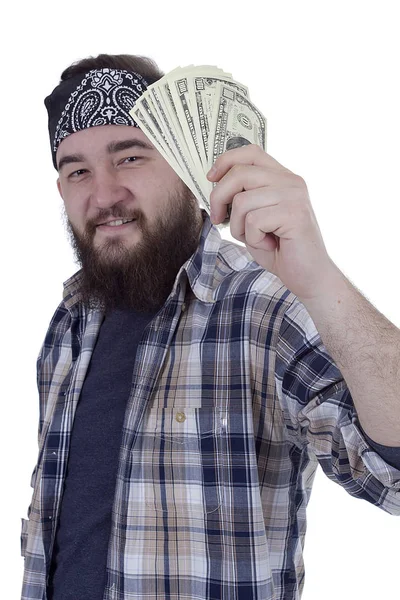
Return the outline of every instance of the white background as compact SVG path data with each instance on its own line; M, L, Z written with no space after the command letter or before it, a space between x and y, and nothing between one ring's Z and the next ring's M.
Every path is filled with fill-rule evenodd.
M198 3L172 1L168 2L118 2L16 3L2 11L1 109L2 269L2 348L1 525L1 596L8 600L19 600L22 581L23 559L20 555L20 526L31 499L30 477L37 458L38 396L36 386L36 359L53 312L62 298L62 283L77 269L61 219L61 201L56 188L56 172L52 166L44 99L58 83L62 70L75 60L105 52L139 54L152 57L165 72L191 63L216 65L233 74L234 79L248 85L251 97L268 120L267 153L305 180L328 251L337 265L379 310L399 328L399 148L400 126L399 67L400 45L396 2L324 1L216 3L208 0ZM305 547L306 581L302 600L372 600L398 597L400 519L350 495L325 477L319 467L308 511L308 528Z

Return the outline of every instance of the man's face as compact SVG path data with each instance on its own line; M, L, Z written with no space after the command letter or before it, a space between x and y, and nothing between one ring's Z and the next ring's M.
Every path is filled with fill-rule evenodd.
M60 143L56 156L59 173L57 185L64 202L66 226L76 258L83 271L81 294L83 303L88 307L99 307L108 312L114 309L125 308L149 313L161 308L171 291L178 271L197 248L203 224L202 213L192 193L140 129L136 127L109 125L91 127L68 136ZM114 226L101 224L120 219L135 219L130 223ZM139 147L142 143L149 147Z

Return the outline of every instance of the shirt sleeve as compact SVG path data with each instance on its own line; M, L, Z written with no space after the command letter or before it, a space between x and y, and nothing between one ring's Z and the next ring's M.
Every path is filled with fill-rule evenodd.
M385 461L396 469L400 470L400 446L395 447L383 445L376 442L370 438L359 424L360 431L361 431L368 443Z
M275 369L277 391L289 437L293 443L314 453L325 474L332 480L342 486L352 496L366 500L392 515L400 516L400 448L389 448L372 442L363 431L348 387L340 371L325 347L312 319L302 303L297 298L285 312L278 335Z

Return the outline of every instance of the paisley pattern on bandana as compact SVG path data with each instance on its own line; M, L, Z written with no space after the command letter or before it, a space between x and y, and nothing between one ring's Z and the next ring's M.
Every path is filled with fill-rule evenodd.
M148 87L147 81L137 73L107 68L99 70L92 70L86 74L74 91L70 95L55 129L53 144L53 152L55 153L61 141L66 137L71 134L89 127L103 125L126 125L139 127L129 113L136 101Z

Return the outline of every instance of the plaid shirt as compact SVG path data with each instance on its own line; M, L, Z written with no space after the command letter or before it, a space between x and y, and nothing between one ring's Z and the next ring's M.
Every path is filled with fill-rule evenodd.
M169 298L145 330L137 353L121 443L107 566L107 581L103 600L152 599L299 600L304 584L303 546L306 527L306 509L318 463L328 477L356 498L361 498L394 515L400 515L400 473L371 448L362 432L347 384L327 351L304 305L272 274L261 268L244 248L224 239L206 216L198 248L179 271ZM52 318L37 362L37 380L40 399L39 455L32 477L33 496L26 519L22 519L21 552L25 559L22 600L44 600L68 459L69 443L76 407L103 317L100 311L84 309L78 299L80 270L65 283L63 299Z

